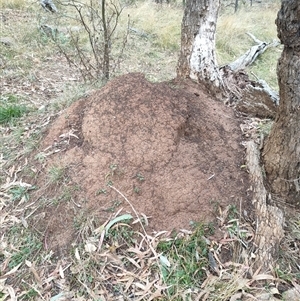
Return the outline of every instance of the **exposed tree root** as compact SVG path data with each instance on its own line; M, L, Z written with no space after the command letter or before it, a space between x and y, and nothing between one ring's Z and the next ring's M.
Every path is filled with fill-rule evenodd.
M252 140L246 143L247 153L247 164L251 181L253 186L253 205L255 206L256 214L256 224L255 243L257 246L257 251L256 266L261 268L263 272L271 271L277 256L279 244L284 235L283 227L284 219L283 213L279 208L267 204L267 193L263 181L263 176L260 164L260 155L258 147Z

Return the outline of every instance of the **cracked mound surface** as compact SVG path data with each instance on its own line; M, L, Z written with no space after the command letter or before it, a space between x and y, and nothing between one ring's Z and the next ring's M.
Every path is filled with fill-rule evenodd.
M124 194L138 212L151 216L149 220L151 229L158 230L167 230L188 228L191 221L214 221L216 204L224 206L241 202L246 205L248 198L246 192L248 188L247 174L239 168L243 163L244 152L241 144L241 134L238 122L231 108L225 107L222 103L215 101L199 89L199 85L190 82L184 83L149 83L142 74L128 74L115 79L89 97L76 102L55 120L42 143L40 151L47 149L48 153L55 152L47 157L38 181L39 187L43 187L43 198L48 200L34 220L35 225L44 232L50 247L67 245L74 239L76 231L75 221L79 222L86 218L96 220L99 227L112 212L121 209L131 212L131 208L120 194L106 185L112 185ZM57 182L48 180L52 168L63 170L63 176ZM56 199L55 205L51 200Z

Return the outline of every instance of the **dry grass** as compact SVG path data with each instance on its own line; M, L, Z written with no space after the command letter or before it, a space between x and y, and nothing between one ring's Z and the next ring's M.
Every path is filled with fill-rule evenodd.
M153 2L146 1L139 4L139 10L133 7L129 7L126 11L130 16L133 22L133 26L143 31L148 35L150 39L153 39L154 46L161 48L163 50L174 51L178 51L180 46L180 26L183 14L183 10L182 7L172 7L157 5L153 5ZM166 14L169 16L166 18Z
M217 49L217 57L220 65L230 63L239 57L256 43L246 34L251 33L258 39L269 43L274 40L278 40L277 35L277 31L275 21L280 5L275 3L267 9L263 9L260 7L256 7L239 10L237 14L231 14L225 13L220 16L217 26L217 39L216 43ZM281 46L274 48L269 48L253 65L248 68L249 73L253 72L258 77L267 81L272 88L278 89L276 70L277 62L282 50Z
M180 29L181 17L183 12L181 8L176 6L170 7L163 5L153 5L153 2L145 1L147 2L137 2L136 6L125 8L121 27L124 28L127 21L127 15L130 15L130 33L127 44L127 50L125 50L120 69L117 73L137 72L141 72L145 73L147 78L152 81L159 81L170 80L176 76L176 67L180 42ZM166 11L168 15L166 19Z
M28 3L28 0L5 0L0 2L0 9L4 9L8 8L9 9L21 9L25 8Z

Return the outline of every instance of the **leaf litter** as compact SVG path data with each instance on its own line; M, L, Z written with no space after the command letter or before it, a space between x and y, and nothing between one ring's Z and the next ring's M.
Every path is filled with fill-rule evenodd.
M163 241L170 241L182 238L188 239L194 231L180 230L175 237L170 232L164 231L148 234L144 223L148 218L143 214L139 214L135 211L135 222L132 215L119 211L101 225L83 232L81 244L74 245L74 256L57 261L53 259L51 254L41 254L42 258L38 260L25 260L9 270L8 265L13 253L18 251L19 246L9 244L9 238L5 234L1 236L1 279L2 300L16 300L32 291L36 292L35 300L89 300L142 300L169 300L178 298L182 300L261 300L257 298L266 290L259 284L267 281L273 283L273 288L269 294L273 299L280 294L276 286L282 283L298 288L296 279L292 284L271 274L260 274L259 270L253 271L253 263L255 259L255 250L250 248L254 233L253 224L236 219L228 219L229 210L220 210L219 223L223 236L218 242L206 236L206 241L210 249L208 261L209 265L205 270L206 275L204 281L188 288L177 288L176 294L168 297L168 291L170 287L161 275L161 267L165 266L169 268L175 264L167 254L160 254L156 251L159 243ZM1 233L6 233L2 230L16 226L24 228L21 221L24 211L17 205L12 207L9 203L10 197L9 188L23 183L18 177L21 168L12 167L6 180L0 187L1 196L2 212L0 221ZM122 227L133 229L136 236L133 245L119 245L118 239L107 240L107 235L112 229L117 231ZM26 283L15 281L19 274L27 277ZM299 221L295 220L293 224L295 234L299 233ZM223 250L234 255L229 257L235 261L223 256ZM34 210L34 203L24 208ZM124 224L125 220L132 222Z

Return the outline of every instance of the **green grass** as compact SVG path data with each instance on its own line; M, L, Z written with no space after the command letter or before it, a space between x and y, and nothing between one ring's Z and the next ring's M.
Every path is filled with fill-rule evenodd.
M35 299L39 294L38 295L38 290L36 290L32 288L29 287L27 293L22 296L22 300L35 300Z
M48 173L48 178L50 183L53 184L61 184L61 182L63 182L66 175L66 169L64 167L58 166L53 166L49 168Z
M13 202L20 201L22 200L27 201L29 200L29 196L28 191L31 190L26 187L22 186L15 186L9 190L9 192L11 195L11 199Z
M201 286L202 281L206 278L205 269L204 269L208 264L208 254L209 248L204 237L207 233L209 229L207 226L201 225L197 225L192 235L187 238L180 238L165 242L163 241L158 244L157 251L163 255L171 264L162 264L161 271L164 281L169 288L168 291L169 297L175 296L178 292L183 291L191 287L198 288Z
M19 118L23 116L28 110L25 105L19 104L21 99L17 96L13 94L5 94L0 96L0 124L7 124L14 121Z
M12 254L9 261L8 265L10 269L15 267L22 263L26 260L30 260L32 261L38 257L38 254L42 247L42 244L36 235L33 234L29 231L25 231L19 227L15 226L17 227L12 227L9 233L15 238L11 243L15 246L15 250ZM22 236L19 235L22 233Z
M171 51L178 51L180 47L180 34L181 22L183 14L183 10L182 7L173 6L169 9L166 7L162 7L158 5L153 4L153 2L146 1L138 3L138 9L133 6L125 10L129 14L132 21L132 26L138 30L143 32L148 35L144 38L150 41L154 47L158 47L162 50Z
M11 104L13 105L8 105L0 106L0 124L6 124L19 118L27 111L26 107L21 105L17 105Z
M11 94L4 94L0 96L0 104L11 103L18 103L19 101L19 97L17 95Z
M131 246L134 244L135 240L134 241L135 235L135 231L130 227L132 226L127 226L125 225L130 223L126 221L122 221L122 226L117 226L113 227L108 231L106 239L111 243L109 244L121 246L123 244L128 245L126 246Z
M121 15L120 24L116 32L116 38L112 42L112 50L116 55L121 46L128 23L128 14L131 27L147 34L147 36L143 37L131 31L127 40L127 47L120 59L120 70L119 63L114 64L115 74L119 74L124 72L139 71L145 72L148 78L155 81L170 79L176 75L176 67L180 45L180 32L183 9L180 2L167 6L156 5L151 1L143 1L131 6L126 7ZM216 46L218 61L220 65L231 62L255 44L246 34L248 32L252 33L259 39L269 42L277 38L276 27L274 23L279 6L278 1L268 8L261 9L257 6L251 8L242 6L236 15L231 9L221 13L218 21ZM71 51L73 47L66 31L68 26L79 26L75 21L69 18L65 19L60 16L48 14L39 9L38 12L32 15L32 19L36 18L38 24L29 24L24 28L9 29L5 28L4 35L14 36L18 47L14 47L10 50L1 46L0 51L7 58L5 63L11 68L24 76L30 76L30 70L34 64L27 54L32 53L32 57L38 57L49 58L55 49L50 37L37 28L41 25L46 24L59 29L58 34L61 44ZM249 70L259 77L266 80L273 88L277 88L276 68L277 60L281 52L281 47L268 49ZM88 50L87 37L81 29L82 41L82 47ZM68 8L64 6L59 9L63 12L68 12ZM28 56L26 60L21 59L24 55ZM16 64L22 67L17 69Z

